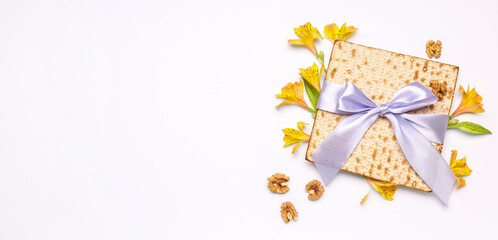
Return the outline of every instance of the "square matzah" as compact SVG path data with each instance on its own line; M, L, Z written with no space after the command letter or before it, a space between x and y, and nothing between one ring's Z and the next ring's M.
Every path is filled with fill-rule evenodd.
M451 107L458 74L458 67L425 59L382 50L342 41L336 41L333 48L325 80L343 85L348 81L352 81L362 92L374 102L379 105L389 102L396 92L402 87L412 82L418 82L430 89L429 84L431 80L447 83L447 92L443 99L432 105L409 112L417 114L425 114L432 113L448 115ZM400 185L425 191L432 191L422 180L411 167L405 158L398 144L389 121L381 116L367 131L347 161L341 169L368 177ZM320 144L347 115L341 115L319 110L318 109L306 155L306 160L313 161L311 157ZM436 150L441 151L443 145L434 143Z

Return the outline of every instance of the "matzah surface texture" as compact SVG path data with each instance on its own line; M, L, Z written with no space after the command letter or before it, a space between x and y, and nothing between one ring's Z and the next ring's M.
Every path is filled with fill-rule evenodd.
M325 80L343 85L348 81L352 81L360 90L374 102L379 105L389 102L396 92L402 87L412 82L419 82L430 89L429 83L432 79L447 83L447 92L445 96L433 105L409 112L421 114L435 113L449 115L458 73L458 67L429 60L377 49L338 40L334 45ZM432 191L422 180L411 167L405 158L398 144L389 121L383 117L379 117L362 138L354 151L341 169L347 171L380 180L425 191ZM306 155L306 160L313 161L311 157L316 149L333 130L347 115L340 115L324 111L318 110L312 132ZM442 145L433 143L437 150L441 151Z

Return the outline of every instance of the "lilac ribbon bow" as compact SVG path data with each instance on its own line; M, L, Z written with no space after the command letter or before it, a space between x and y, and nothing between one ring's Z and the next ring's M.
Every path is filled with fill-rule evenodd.
M352 83L348 81L345 86L325 81L318 104L318 109L338 114L350 116L341 121L329 136L325 139L312 156L314 162L326 185L330 182L350 156L366 132L379 116L385 117L390 121L397 140L405 157L411 166L422 179L443 202L448 205L449 196L456 178L449 166L429 141L442 144L447 127L448 116L440 114L406 114L406 112L436 103L438 99L432 92L421 84L416 82L404 86L395 94L390 102L379 106L373 102L366 96Z

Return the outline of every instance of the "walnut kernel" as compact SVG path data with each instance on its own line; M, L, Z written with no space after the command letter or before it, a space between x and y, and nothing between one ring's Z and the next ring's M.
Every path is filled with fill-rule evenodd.
M320 198L323 194L325 190L324 191L324 187L321 184L321 182L317 180L312 180L314 181L311 181L306 185L305 190L309 193L308 198L310 200L316 200Z
M429 58L431 58L434 56L435 58L439 58L441 56L442 42L439 40L438 39L435 43L433 40L429 40L426 44L426 52Z
M271 191L275 193L284 193L288 191L289 191L288 182L291 179L288 177L281 173L277 173L271 176L272 177L267 178L269 182L268 183L268 187L270 190Z
M288 223L289 221L293 219L295 222L298 218L298 213L295 208L293 204L289 201L282 203L281 208L281 215L284 221L284 222Z
M432 50L432 46L434 45L434 41L433 40L429 40L426 44L426 52L429 58L432 58L434 56L434 52Z
M437 40L435 50L435 58L439 58L441 55L442 46L442 42L439 40Z
M446 95L447 91L447 84L446 82L440 83L436 80L431 80L430 82L430 86L432 91L439 99L440 100Z

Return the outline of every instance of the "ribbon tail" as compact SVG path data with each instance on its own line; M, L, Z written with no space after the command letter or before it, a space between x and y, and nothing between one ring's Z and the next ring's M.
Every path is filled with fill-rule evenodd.
M326 185L330 182L347 160L371 125L378 119L378 112L371 110L371 111L354 114L346 118L341 122L337 126L332 132L321 144L317 149L312 156L313 161L322 177L323 181Z
M422 134L430 141L441 144L443 144L447 128L448 122L449 117L447 115L439 114L401 114L401 117L406 120Z
M449 197L456 178L449 166L439 153L428 140L428 139L406 120L403 117L389 113L385 115L390 121L399 144L405 157L413 169L442 201L446 205L448 205Z

